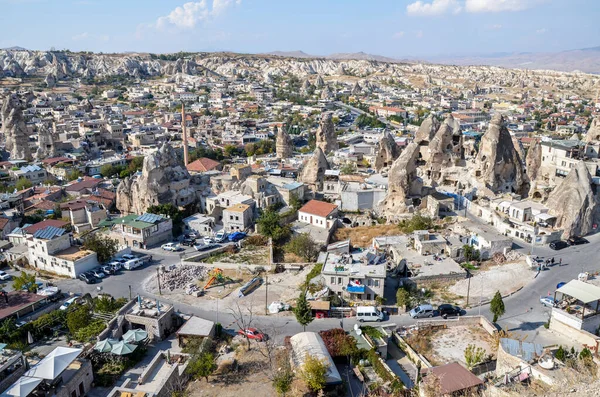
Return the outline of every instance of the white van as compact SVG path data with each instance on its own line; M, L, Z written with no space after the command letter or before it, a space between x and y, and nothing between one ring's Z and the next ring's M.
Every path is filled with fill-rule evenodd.
M144 261L142 259L138 258L130 260L129 260L123 264L123 268L127 270L132 270L143 265Z
M356 309L357 314L357 318L359 322L368 322L375 321L377 322L384 321L385 318L383 313L373 306L358 306Z

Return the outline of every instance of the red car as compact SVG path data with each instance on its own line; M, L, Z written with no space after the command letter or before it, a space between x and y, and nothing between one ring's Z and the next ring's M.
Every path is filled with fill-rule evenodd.
M241 335L245 335L250 339L254 339L260 342L261 342L267 339L267 335L261 332L255 328L245 328L247 329L237 331L239 332L237 333Z

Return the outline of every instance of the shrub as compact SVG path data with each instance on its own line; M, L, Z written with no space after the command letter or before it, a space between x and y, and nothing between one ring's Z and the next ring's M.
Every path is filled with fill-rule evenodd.
M333 357L338 357L351 356L355 354L357 350L356 340L351 336L347 334L343 329L339 328L321 331L319 333L325 344L329 353Z
M314 357L309 354L306 354L305 359L300 372L301 377L304 381L310 390L314 391L318 391L324 388L326 383L327 365L324 361L319 360L318 358Z
M285 246L285 250L294 254L302 258L308 262L311 262L316 260L318 256L319 252L318 246L310 236L308 233L304 233L297 235L293 236L290 240Z

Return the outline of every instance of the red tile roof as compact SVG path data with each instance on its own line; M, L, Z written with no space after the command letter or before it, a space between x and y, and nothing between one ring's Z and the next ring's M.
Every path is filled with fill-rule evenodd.
M37 223L27 227L23 228L28 234L34 234L36 231L41 230L49 226L57 227L58 228L62 228L67 225L67 222L66 222L59 220L51 219L47 219L45 220Z
M188 171L195 172L205 172L216 169L221 165L219 162L208 158L201 158L187 165L186 167Z
M7 225L9 223L9 219L5 218L0 218L0 230L4 230L4 229Z
M88 178L78 182L77 182L66 187L67 192L68 191L73 191L78 192L85 189L89 189L98 186L101 182L105 181L102 179Z
M317 200L311 200L301 208L300 207L299 212L302 212L322 217L326 217L339 207L333 204Z

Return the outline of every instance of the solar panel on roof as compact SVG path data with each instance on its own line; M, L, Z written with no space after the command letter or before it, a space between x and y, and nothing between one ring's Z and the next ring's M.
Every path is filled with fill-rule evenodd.
M146 213L136 218L136 221L138 221L150 223L154 223L162 220L165 218L161 215L153 214Z
M66 231L63 229L52 226L49 226L45 228L35 232L33 237L35 238L44 239L50 239L63 235Z

